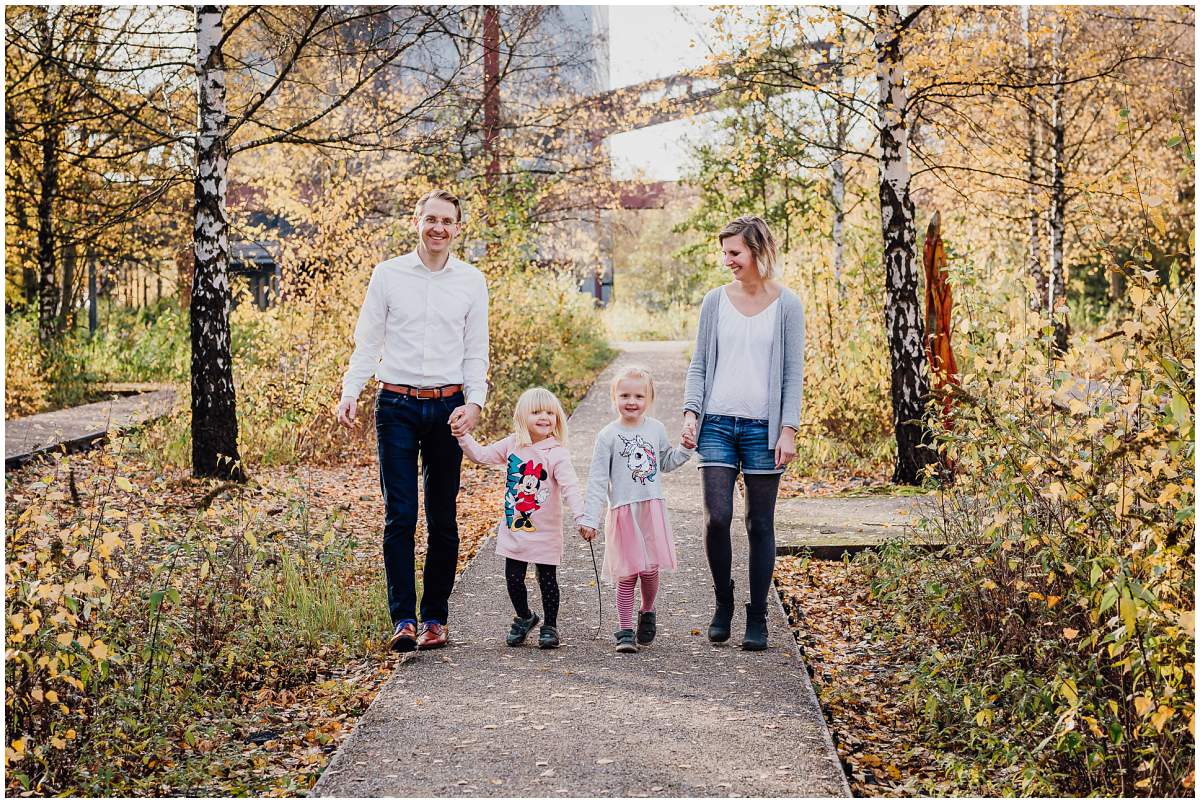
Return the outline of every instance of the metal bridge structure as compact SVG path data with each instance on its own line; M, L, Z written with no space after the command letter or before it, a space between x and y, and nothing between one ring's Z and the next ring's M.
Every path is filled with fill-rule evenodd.
M571 133L562 128L544 138L548 152L561 142L586 143L608 181L566 189L558 199L564 208L574 210L579 224L595 242L608 242L601 252L600 265L586 270L580 289L605 304L611 295L613 278L611 227L605 224L604 211L662 208L668 203L674 181L613 180L608 141L612 136L734 107L749 77L737 63L716 64L617 88L609 87L607 11L601 7L562 7L564 30L589 31L590 54L583 58L592 64L574 98L549 98L547 103L558 104L559 119L570 121ZM494 187L502 169L498 145L503 122L501 66L502 14L495 6L486 7L482 26L484 89L481 140L489 185ZM823 51L828 47L824 41L796 44L796 50ZM811 69L814 80L827 68L820 58ZM555 261L552 254L543 254L541 261L551 264ZM790 90L783 86L769 92L781 94Z
M608 88L607 54L593 52L592 59L597 66L598 87L575 105L572 116L584 118L588 140L597 145L615 135L731 108L735 103L738 89L744 88L747 77L736 64L724 63L699 68L616 88ZM500 78L499 67L501 24L498 10L492 5L485 12L483 31L485 86L483 110L483 149L490 154L488 172L494 176L500 168L496 145L501 123ZM616 198L621 209L661 207L671 182L614 181L610 198ZM574 7L593 25L593 50L607 48L607 13L597 7ZM828 51L828 43L817 41L795 45L795 50ZM815 79L828 68L827 64L819 62L811 70ZM788 91L781 87L771 91L778 93Z

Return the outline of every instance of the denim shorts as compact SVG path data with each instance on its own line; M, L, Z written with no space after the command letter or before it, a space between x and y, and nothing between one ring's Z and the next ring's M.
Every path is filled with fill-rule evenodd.
M784 469L776 467L774 446L768 443L768 421L764 419L750 419L718 414L705 414L700 429L697 445L699 456L699 466L722 466L738 469L745 474L771 474L782 473Z

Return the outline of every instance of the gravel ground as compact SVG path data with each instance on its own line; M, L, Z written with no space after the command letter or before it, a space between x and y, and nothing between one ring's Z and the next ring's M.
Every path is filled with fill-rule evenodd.
M679 572L664 578L658 604L659 637L636 656L614 653L615 603L611 586L603 585L603 617L598 638L596 589L589 548L570 532L559 576L563 602L558 623L564 645L558 650L505 647L503 637L512 614L502 579L502 562L487 543L460 578L451 601L451 647L404 659L312 791L317 796L771 796L849 796L849 788L782 608L774 597L770 612L771 649L759 654L737 650L745 599L745 537L740 522L735 525L735 567L739 601L732 644L713 647L704 638L713 600L703 548L700 486L692 464L667 476L665 485L681 563ZM632 361L649 365L658 380L657 412L674 434L683 398L684 344L629 344L614 365ZM570 445L577 470L586 473L594 435L611 416L608 393L611 365L572 416ZM538 610L536 586L531 577L531 604Z

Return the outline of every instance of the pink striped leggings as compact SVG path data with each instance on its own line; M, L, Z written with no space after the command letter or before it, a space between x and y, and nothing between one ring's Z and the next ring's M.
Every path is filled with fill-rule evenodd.
M642 599L641 612L648 612L654 610L654 602L659 588L659 573L657 568L650 571L619 578L617 585L617 605L619 628L623 630L633 628L634 586L641 579L641 595Z

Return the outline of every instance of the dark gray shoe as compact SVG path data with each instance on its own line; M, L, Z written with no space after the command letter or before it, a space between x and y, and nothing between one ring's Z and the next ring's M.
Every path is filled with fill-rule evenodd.
M724 591L716 590L716 609L708 630L708 641L715 643L724 643L730 639L734 602L734 583L731 579L728 589Z
M646 612L639 612L636 633L636 640L639 645L651 644L656 636L656 615L655 611L648 611Z
M540 649L550 649L557 648L560 644L559 634L555 626L547 625L542 625L539 630L538 645Z
M616 642L616 651L620 653L637 653L638 650L633 629L625 629L614 632Z
M746 610L747 619L745 636L740 648L746 651L762 651L768 648L767 616L766 611L758 612L752 610L750 604L746 604Z
M523 643L532 629L540 621L540 617L535 613L531 613L530 618L522 618L518 616L514 616L510 630L506 638L506 642L508 646L513 647L519 646Z

